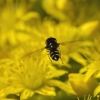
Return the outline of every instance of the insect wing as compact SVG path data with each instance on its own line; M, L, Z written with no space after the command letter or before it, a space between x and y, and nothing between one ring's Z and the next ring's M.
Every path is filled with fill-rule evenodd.
M41 48L41 49L34 51L28 53L24 55L21 59L24 59L29 57L33 57L34 59L38 59L40 56L42 52L45 48Z
M58 44L64 46L67 51L67 52L71 52L75 51L81 46L82 42L83 41L75 40L77 41L73 41L61 43Z

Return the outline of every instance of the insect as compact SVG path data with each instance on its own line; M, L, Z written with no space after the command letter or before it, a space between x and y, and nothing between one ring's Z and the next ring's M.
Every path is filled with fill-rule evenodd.
M58 49L59 45L60 44L56 42L58 41L54 38L51 37L46 40L46 45L45 49L47 49L49 51L50 55L50 56L52 59L53 60L58 61L58 60L60 57L60 53Z
M61 58L61 53L59 47L59 45L66 45L67 43L67 48L69 46L70 47L71 46L71 42L74 43L73 45L77 45L75 43L77 42L75 41L74 41L63 43L58 43L56 39L57 38L51 37L49 38L47 38L46 41L46 46L45 47L41 49L30 53L25 55L24 57L33 53L34 53L38 51L43 51L45 49L49 52L49 56L51 59L49 60L53 59L51 60L58 61L60 58L63 64L63 62Z

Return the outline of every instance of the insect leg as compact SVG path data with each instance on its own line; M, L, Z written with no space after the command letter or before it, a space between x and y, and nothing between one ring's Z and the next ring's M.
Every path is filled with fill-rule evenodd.
M50 59L52 65L53 65L52 61L49 55L49 51L47 49L48 55L49 60Z
M63 65L64 63L61 56L61 52L60 48L58 48L59 50L60 58Z

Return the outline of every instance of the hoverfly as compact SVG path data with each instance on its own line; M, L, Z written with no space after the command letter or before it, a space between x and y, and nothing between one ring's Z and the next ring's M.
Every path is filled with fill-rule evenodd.
M78 42L79 44L79 41L74 41L62 43L58 43L56 38L52 37L48 38L47 38L45 42L46 42L46 46L42 48L39 50L34 51L29 53L22 57L22 58L29 55L36 53L34 52L43 51L45 48L49 53L50 60L53 59L51 60L58 61L60 58L63 64L63 62L61 58L61 54L59 49L59 45L67 45L67 48L69 46L70 48L70 44L77 45Z

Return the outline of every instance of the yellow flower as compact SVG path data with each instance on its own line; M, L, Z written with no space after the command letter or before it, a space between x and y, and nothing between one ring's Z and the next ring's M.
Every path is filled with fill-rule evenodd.
M69 81L73 89L77 94L78 96L82 96L91 94L92 96L94 89L95 89L97 85L97 81L95 79L91 78L86 82L85 81L86 76L81 74L69 74Z
M81 68L80 72L87 72L85 73L86 77L86 81L92 76L96 78L100 78L100 74L99 76L100 72L100 65L99 67L100 63L100 40L99 42L100 37L98 36L99 37L95 38L94 42L94 46L93 46L90 48L86 48L83 54L87 59L89 63L87 67L86 65L82 70Z
M2 7L0 9L0 47L5 48L5 46L13 46L17 45L19 41L23 41L30 40L31 38L27 32L28 28L27 30L27 26L26 22L27 22L33 18L34 20L34 18L38 18L39 17L37 13L35 12L33 12L29 11L29 8L32 7L33 4L32 3L30 7L29 5L30 5L29 1L27 5L27 1L25 0L24 1L22 0L19 1L17 0L16 1L15 3L14 0L6 0L6 4L5 2Z
M2 100L4 100L2 99L7 100L6 94L5 91L6 86L7 88L7 83L5 78L4 77L6 74L6 69L5 71L6 68L6 64L8 66L13 62L9 62L11 61L7 59L4 59L0 60L0 99ZM9 63L4 63L7 62Z
M6 95L4 91L5 90L0 90L0 99L3 100L3 99L6 100Z
M42 6L43 8L46 12L47 13L58 20L63 21L61 20L66 21L68 22L66 23L68 23L79 26L84 23L88 21L99 20L100 15L99 12L99 1L91 1L91 4L89 1L85 0L79 1L81 0L75 1L77 0L56 0L58 1L52 0L42 0ZM95 16L92 15L95 13ZM89 13L88 11L89 9Z
M26 99L30 97L36 93L38 93L44 95L51 96L55 96L56 94L55 90L55 86L56 86L66 91L68 86L62 82L58 81L60 80L54 79L52 78L57 78L62 75L68 72L64 70L56 70L58 69L51 67L53 66L48 65L48 62L45 62L44 59L40 63L40 59L37 60L32 57L26 57L26 58L20 61L16 60L16 61L10 59L6 60L5 59L1 61L0 65L4 68L5 68L5 69L4 73L5 72L4 76L2 76L0 81L1 81L7 85L4 88L5 92L3 92L7 95L12 94L18 94L20 95L20 99Z
M87 68L85 75L86 76L85 81L86 81L91 77L100 79L100 37L99 35L96 39L95 37L94 43L94 47L89 49L89 51L88 49L89 54L87 58L90 63L89 65L84 68L88 67ZM100 91L100 87L98 82L98 85L95 90L94 92L94 96L96 96Z

